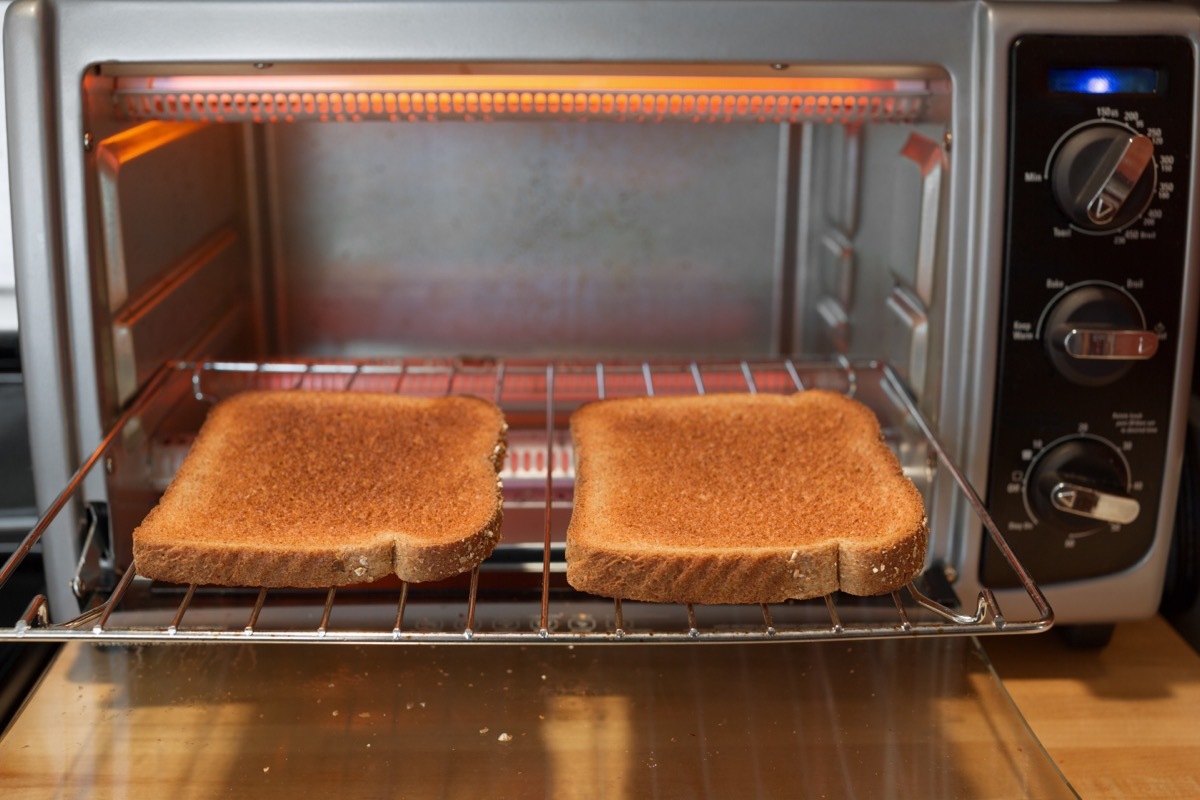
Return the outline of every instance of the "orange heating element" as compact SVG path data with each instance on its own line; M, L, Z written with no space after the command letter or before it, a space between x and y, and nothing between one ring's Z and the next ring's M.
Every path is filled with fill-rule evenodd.
M920 114L929 93L929 81L911 79L683 75L568 74L401 74L397 75L334 75L121 77L115 82L119 108L131 119L171 119L276 121L388 119L394 121L450 118L483 120L523 117L646 119L794 121L805 119L843 121L884 117L910 119Z

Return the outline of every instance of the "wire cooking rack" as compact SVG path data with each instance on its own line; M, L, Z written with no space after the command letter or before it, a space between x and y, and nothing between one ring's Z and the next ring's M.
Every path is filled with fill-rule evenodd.
M174 362L159 370L0 571L0 590L55 517L76 494L89 472L115 449L127 425L165 397L183 396L186 402L208 404L236 392L252 389L383 391L419 396L472 393L499 403L510 422L509 456L503 472L506 507L542 507L542 541L500 546L488 561L460 579L434 584L386 583L321 591L164 585L141 578L128 565L111 591L94 593L84 613L69 621L50 623L45 596L35 596L12 628L0 628L0 640L124 642L344 642L348 643L491 642L768 642L1040 632L1052 626L1053 614L1044 596L1018 561L963 474L950 458L893 370L881 362L812 363L793 361L699 363L409 360L282 363ZM569 512L573 473L566 419L581 403L613 397L728 392L790 393L818 386L858 397L879 415L886 440L899 451L907 472L926 493L943 470L1012 568L1037 611L1034 619L1006 620L993 594L985 588L963 610L913 583L880 598L856 598L838 593L817 599L758 606L669 605L603 599L571 591L562 579L565 557L553 523ZM148 461L168 480L189 443L185 436Z

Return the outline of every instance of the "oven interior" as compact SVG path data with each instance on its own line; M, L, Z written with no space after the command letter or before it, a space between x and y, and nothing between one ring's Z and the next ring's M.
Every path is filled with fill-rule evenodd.
M897 68L845 75L795 67L651 67L597 68L461 64L413 65L361 75L346 67L260 65L259 75L192 75L180 64L165 76L127 66L98 67L83 85L87 96L95 323L106 409L122 406L164 360L197 353L264 357L533 356L729 358L808 354L887 359L921 392L930 355L938 350L935 300L949 115L948 79L937 71ZM891 327L925 315L925 329L893 342Z

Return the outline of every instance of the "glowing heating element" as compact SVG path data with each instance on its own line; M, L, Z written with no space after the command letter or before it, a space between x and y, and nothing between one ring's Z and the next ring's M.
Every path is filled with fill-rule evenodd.
M409 121L452 119L481 121L532 118L577 119L794 122L912 121L922 117L935 90L929 80L915 79L682 75L568 74L511 74L284 75L276 76L247 75L144 77L117 77L113 86L118 113L131 120L251 121L255 122L392 120Z

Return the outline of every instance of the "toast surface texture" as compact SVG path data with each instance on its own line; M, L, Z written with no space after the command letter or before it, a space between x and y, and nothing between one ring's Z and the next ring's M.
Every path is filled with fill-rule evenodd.
M567 534L567 581L576 589L607 597L660 602L727 603L768 603L821 596L839 590L858 595L882 594L904 585L923 568L928 531L923 499L883 439L876 415L859 402L835 392L810 390L791 395L716 394L703 396L613 399L582 406L570 419L576 463L575 507Z
M133 534L134 561L140 575L169 582L261 587L326 587L368 582L392 574L413 582L442 579L472 569L490 554L500 539L502 504L498 473L504 457L506 428L501 409L482 399L455 396L431 399L367 393L304 391L260 391L238 394L213 407L168 491Z

